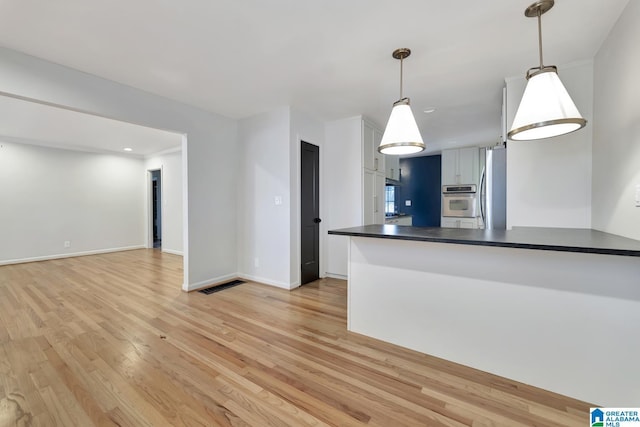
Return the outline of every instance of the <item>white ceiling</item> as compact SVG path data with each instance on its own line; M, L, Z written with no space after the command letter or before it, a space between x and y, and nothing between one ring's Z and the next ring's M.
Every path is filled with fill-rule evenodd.
M413 110L430 152L446 147L496 142L500 134L501 91L505 77L522 76L528 68L538 65L536 20L524 17L524 9L534 0L437 1L433 0L320 0L245 0L231 1L209 0L55 0L0 0L0 45L234 118L246 117L288 104L325 121L364 113L383 127L399 91L399 62L390 57L394 48L409 47L413 53L405 62L405 95L411 98ZM557 0L555 7L542 18L545 65L563 65L593 57L629 0ZM421 111L437 107L436 112L427 115Z
M0 96L0 136L7 142L15 142L49 146L58 148L97 152L118 153L123 155L140 157L181 147L182 136L178 134L132 124L42 104L4 96ZM123 148L131 148L131 152L125 152Z

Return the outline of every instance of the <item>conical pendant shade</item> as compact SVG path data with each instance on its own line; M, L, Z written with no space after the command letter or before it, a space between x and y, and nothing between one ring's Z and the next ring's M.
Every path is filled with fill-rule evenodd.
M384 134L378 149L379 152L386 155L396 155L411 154L423 151L425 147L416 122L410 107L410 99L402 96L403 90L403 60L411 54L411 50L407 48L401 48L395 50L392 54L393 58L400 60L400 99L393 104L392 111L386 126Z
M425 145L420 134L417 124L411 110L408 97L403 99L395 103L385 129L378 151L387 155L395 155L412 154L425 150Z
M513 140L534 140L552 137L572 132L582 128L586 125L586 121L581 115L559 78L554 68L548 67L535 74L529 78L525 91L519 106L511 129L508 135Z

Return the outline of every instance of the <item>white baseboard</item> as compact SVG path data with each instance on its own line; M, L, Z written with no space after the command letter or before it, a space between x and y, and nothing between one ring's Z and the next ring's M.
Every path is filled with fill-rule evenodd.
M167 253L180 256L183 256L183 251L179 251L170 249L164 249L164 248L160 250L164 253Z
M240 277L235 273L217 277L194 283L186 284L182 286L183 291L189 292L205 288L228 281Z
M327 277L336 279L347 280L349 276L340 274L326 272L325 275Z
M300 281L297 281L291 284L289 289L292 290L297 288L301 286Z
M293 284L293 285L283 282L276 281L256 276L240 273L238 273L238 277L247 280L280 288L290 290L298 286L299 285Z
M116 248L112 248L80 252L60 254L55 254L36 257L6 260L0 260L0 265L5 265L25 263L58 259L91 255L125 251L140 249L146 249L146 245L135 245L137 246L132 246Z

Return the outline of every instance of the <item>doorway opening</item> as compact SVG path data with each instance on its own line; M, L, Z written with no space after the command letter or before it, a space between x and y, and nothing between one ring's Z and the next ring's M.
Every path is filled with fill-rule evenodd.
M149 234L150 238L149 247L156 249L162 249L162 177L161 170L149 170L150 186L150 216L149 221L150 227Z
M158 169L156 210L157 216L157 245L167 252L174 238L183 243L174 253L183 257L183 277L182 290L189 291L188 228L188 209L187 186L188 166L187 157L188 135L183 131L172 130L168 127L155 128L145 124L138 124L135 120L117 119L97 112L0 90L0 104L2 108L24 117L36 118L39 126L21 126L24 120L3 121L5 127L11 124L9 131L16 143L27 143L48 147L68 149L74 151L86 151L91 153L114 152L113 141L130 141L138 157L150 158L172 152L179 146L182 153L179 169L182 178L180 195L172 185L174 176L170 176L169 182L163 181L163 166L148 165L140 171L147 170L146 186L147 203L145 212L141 212L144 223L142 232L146 233L146 248L154 248L153 196L151 175L152 169ZM170 205L163 209L161 201L170 199L174 194L182 200L182 206L178 214L182 219L171 225L170 229L164 227L163 223L175 217ZM101 138L86 138L87 134L100 134ZM90 251L103 249L100 245L86 249ZM69 123L73 126L55 126L56 123ZM52 254L42 254L42 260L59 253ZM154 117L153 113L149 118L152 122L163 117ZM130 156L122 153L118 147L116 155ZM164 186L172 191L168 194L164 192ZM130 246L115 244L116 248ZM48 208L44 207L41 211L46 212ZM59 241L65 241L64 235ZM13 256L9 259L20 259Z

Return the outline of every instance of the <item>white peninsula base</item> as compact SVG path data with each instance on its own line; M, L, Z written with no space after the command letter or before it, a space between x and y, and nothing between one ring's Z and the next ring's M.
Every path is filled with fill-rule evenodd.
M636 257L427 242L351 236L348 287L348 330L599 405L614 407L637 407L640 403L640 259Z

